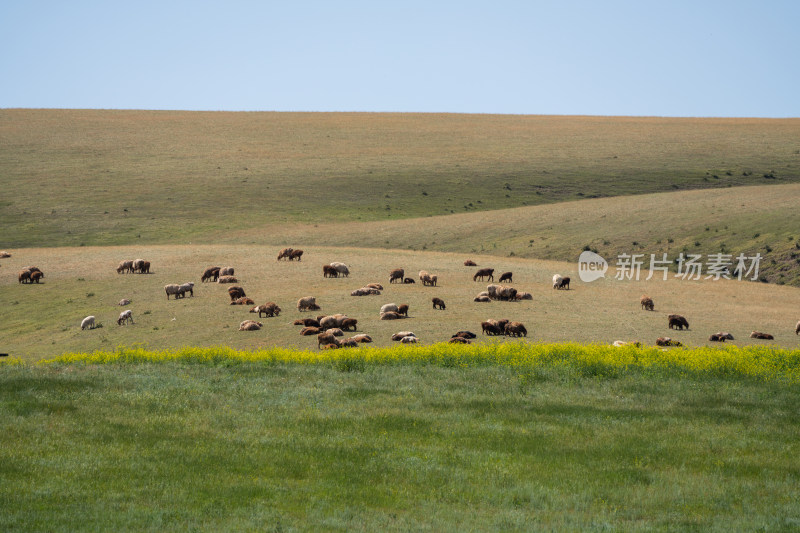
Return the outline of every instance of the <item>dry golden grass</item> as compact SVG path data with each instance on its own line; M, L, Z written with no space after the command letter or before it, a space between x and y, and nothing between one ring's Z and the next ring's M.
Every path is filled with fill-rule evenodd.
M411 114L293 113L228 113L59 110L0 110L0 184L6 193L0 202L0 242L12 247L183 242L199 240L209 232L233 230L279 222L381 220L498 209L599 196L625 195L670 190L798 181L800 120L635 118Z
M298 298L314 294L322 306L321 314L344 313L359 320L359 331L373 336L376 346L391 346L390 335L398 330L413 330L424 344L444 341L462 328L480 334L480 322L489 318L507 318L525 323L530 334L524 342L554 342L609 343L615 340L640 340L651 345L658 336L668 335L688 345L705 345L709 334L722 330L733 332L736 345L764 344L747 338L752 329L775 334L775 345L795 348L799 342L793 327L800 315L800 292L795 288L744 282L695 282L679 280L619 281L608 279L586 284L579 282L576 264L470 254L479 265L514 272L514 287L533 293L533 301L478 303L471 301L487 284L470 280L475 269L462 266L467 254L374 249L307 247L302 263L276 262L277 247L255 245L178 246L21 249L1 262L0 350L30 361L70 351L88 351L140 344L153 349L193 346L225 345L238 349L278 346L316 349L316 339L299 336L299 327L290 324L294 319L318 313L299 313L294 306ZM198 282L204 268L213 264L234 266L245 290L258 304L272 299L284 309L279 317L261 319L266 328L257 332L238 332L239 322L254 317L245 306L230 306L225 286ZM404 267L411 278L423 269L439 275L439 287L388 285L388 272L395 267ZM151 275L118 275L114 270L120 259L145 257L153 263ZM390 302L411 304L410 318L398 321L379 321L379 306ZM18 267L36 264L47 274L42 285L19 285L15 279ZM195 297L167 301L162 286L191 280L196 282ZM340 260L351 266L350 278L322 279L321 265ZM130 298L136 325L117 327L119 299ZM349 292L370 282L380 282L386 288L381 296L351 297ZM666 314L684 314L692 326L688 332L669 331ZM553 291L550 278L556 272L573 277L572 291ZM91 331L80 331L80 320L92 313L104 327ZM655 299L656 312L641 311L638 299L645 292ZM439 296L448 304L445 311L432 310L431 297ZM510 339L482 337L481 342L515 342Z

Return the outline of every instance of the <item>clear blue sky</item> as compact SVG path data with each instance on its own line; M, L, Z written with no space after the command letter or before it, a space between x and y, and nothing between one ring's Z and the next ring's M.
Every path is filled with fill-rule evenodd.
M800 0L706 1L701 0L579 1L312 1L64 1L0 0L0 107L225 110L445 112L470 113L800 117Z

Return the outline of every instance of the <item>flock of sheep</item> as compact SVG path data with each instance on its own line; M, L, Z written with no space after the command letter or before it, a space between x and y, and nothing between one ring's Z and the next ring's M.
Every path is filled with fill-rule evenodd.
M302 326L300 334L305 336L316 335L319 348L351 347L373 341L370 336L362 333L340 340L347 331L356 332L358 321L343 314L333 314L295 320L294 325ZM246 295L243 287L233 284L237 283L234 267L207 267L200 277L201 283L211 282L232 284L228 289L231 305L251 305L250 313L258 313L258 318L279 316L282 310L274 301L258 305ZM531 300L532 295L509 286L492 283L474 298L476 302ZM523 323L506 319L500 320L490 319L481 323L481 334L489 336L504 335L514 337L527 336L527 329ZM380 320L395 320L408 318L409 305L390 303L380 307ZM194 296L194 281L178 284L169 284L164 287L167 300ZM146 274L150 272L150 262L142 259L120 261L116 273L135 273ZM341 261L323 265L323 278L349 277L349 267ZM39 268L32 266L21 269L18 275L19 283L37 283L45 276ZM352 296L380 295L384 288L380 283L371 283L351 292ZM299 298L296 304L298 312L321 310L314 296ZM415 284L415 279L407 277L404 268L390 270L389 283ZM690 329L686 317L671 313L668 317L668 329ZM494 268L480 268L473 274L473 281L494 281ZM285 247L278 255L278 259L301 260L304 251ZM570 290L570 278L556 274L551 281L553 289ZM438 276L423 270L417 275L423 286L437 286ZM392 340L409 343L419 342L412 331L401 331L392 335ZM448 341L454 343L467 343L478 336L468 331L459 331ZM263 323L253 320L243 320L239 327L239 331L254 331L263 328ZM121 326L134 322L131 309L126 309L119 314L117 324ZM716 332L709 337L710 342L721 342L735 339L730 332ZM643 310L652 311L656 308L653 299L643 294L639 300ZM95 316L89 315L81 321L81 330L98 327ZM668 337L660 337L656 341L657 346L681 346L681 343ZM446 304L441 298L433 297L431 301L434 310L446 310ZM753 330L750 337L756 339L773 340L773 335ZM513 283L513 272L503 272L498 281ZM642 343L635 342L614 341L614 346ZM464 261L464 266L477 266L472 260ZM794 331L800 335L800 320ZM121 300L120 305L127 305L130 300ZM11 257L7 252L0 252L5 257Z

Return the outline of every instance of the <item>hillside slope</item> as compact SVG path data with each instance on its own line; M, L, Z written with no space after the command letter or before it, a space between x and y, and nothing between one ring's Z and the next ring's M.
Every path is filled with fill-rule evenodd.
M235 230L278 222L371 221L490 210L579 199L690 189L800 181L800 120L647 118L335 113L235 113L0 109L0 184L5 192L0 202L0 243L5 247L189 242L219 230Z

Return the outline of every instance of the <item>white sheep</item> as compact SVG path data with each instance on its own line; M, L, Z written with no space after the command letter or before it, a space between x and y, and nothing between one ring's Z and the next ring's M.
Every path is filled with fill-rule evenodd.
M349 269L347 265L343 263L339 262L333 262L329 264L332 267L341 275L348 277L349 275Z
M399 312L399 308L397 304L395 303L389 303L383 305L380 310L380 314L382 314L393 311L394 312Z
M87 329L94 329L95 327L95 316L90 315L84 318L81 323L81 330Z
M121 313L120 314L118 320L118 325L122 325L128 323L126 322L130 321L130 323L134 323L134 321L132 317L132 311L130 310L126 310Z
M311 310L318 308L315 297L309 296L299 299L297 303L297 307L298 311Z
M554 274L552 280L553 284L553 288L556 289L560 287L563 280L563 277L558 274Z
M417 343L418 341L417 337L412 335L408 336L406 336L402 338L400 342L405 344L408 343Z
M176 300L180 294L182 296L181 286L177 284L167 284L164 288L168 301L170 295L173 295Z

